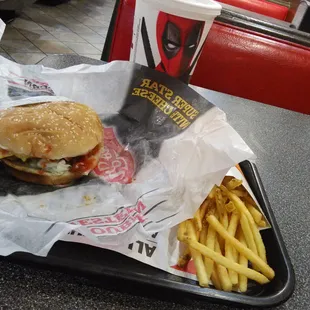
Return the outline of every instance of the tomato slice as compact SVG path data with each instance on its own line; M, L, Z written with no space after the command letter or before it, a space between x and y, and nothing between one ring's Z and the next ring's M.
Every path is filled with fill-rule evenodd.
M83 173L91 170L94 169L94 165L96 164L96 158L93 156L95 155L99 152L100 148L100 146L98 145L91 151L87 154L78 158L80 159L75 163L72 166L70 170L72 172L76 172Z

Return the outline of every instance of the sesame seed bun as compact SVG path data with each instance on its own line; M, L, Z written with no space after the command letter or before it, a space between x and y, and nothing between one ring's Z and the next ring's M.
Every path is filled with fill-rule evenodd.
M0 112L0 147L10 152L20 158L41 158L53 160L57 160L68 157L76 157L86 154L103 141L103 126L96 112L87 106L79 103L71 102L48 102L46 103L36 104L11 108Z

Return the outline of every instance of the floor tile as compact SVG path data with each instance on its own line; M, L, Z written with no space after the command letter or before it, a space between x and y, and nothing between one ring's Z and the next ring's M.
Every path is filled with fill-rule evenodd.
M66 16L68 17L69 15L61 10L56 6L57 7L45 7L41 9L44 10L45 14L46 14L51 17L57 18L58 17L66 17Z
M90 28L96 32L97 33L105 37L106 37L108 31L108 27L104 26L89 26L89 28Z
M79 54L81 53L92 54L98 54L98 50L95 47L88 43L78 43L68 42L64 42L67 46L75 52Z
M99 54L79 54L79 55L95 59L100 60L101 58L101 53Z
M60 23L56 20L54 20L53 24L45 22L39 24L42 28L49 32L56 31L70 32L70 29L64 25Z
M67 26L66 27L72 31L78 34L87 33L93 33L93 30L86 26L80 23L73 23L71 24L67 24Z
M13 27L8 25L6 28L2 38L2 40L27 40L17 29Z
M92 43L98 44L103 43L105 42L105 38L98 34L81 34L79 35L87 41L87 42Z
M16 18L10 25L17 29L30 30L30 31L33 30L44 29L41 26L36 23L32 21L26 20L22 18Z
M11 23L4 36L3 40L0 44L0 55L10 58L20 63L27 64L33 64L39 62L47 54L71 54L77 53L81 55L95 59L100 59L113 10L115 4L115 0L70 0L66 3L55 6L47 6L36 3L25 8L20 17Z
M24 64L35 64L37 63L45 57L47 56L43 53L11 53L10 55L17 63Z
M80 36L72 32L52 31L51 30L51 34L60 41L63 42L71 42L84 43L87 41Z
M13 60L7 53L3 52L0 51L0 56L4 57L10 60Z
M101 23L99 24L105 25L103 26L108 27L110 23L111 18L110 17L112 16L107 16L99 15L94 17L93 18L97 21Z
M32 52L41 52L38 48L29 41L19 40L1 40L0 45L3 49L6 52L10 54L12 53L27 52L31 53Z
M64 5L60 5L56 7L63 12L64 12L68 15L73 16L71 17L76 17L83 13L84 12L80 10L73 6L69 4L62 4Z
M36 40L32 42L44 53L57 54L74 54L74 51L62 43L58 41L46 40Z
M26 14L22 12L19 17L19 18L23 18L22 19L31 21L31 17L30 19Z
M102 52L104 44L96 44L92 43L92 45L96 48L101 52Z
M79 24L81 23L76 19L70 16L62 16L60 17L56 17L56 20L60 23L64 25Z
M79 20L81 23L87 26L100 26L103 24L98 21L88 16L82 16L84 17L80 17Z
M43 15L44 17L45 13L43 11L37 8L31 7L32 6L28 7L28 5L25 9L24 7L23 13L31 19L31 20L36 21L36 19L37 17Z
M29 40L31 41L38 40L55 40L55 37L51 34L45 30L43 29L34 30L30 31L28 30L24 30L20 29L19 31Z

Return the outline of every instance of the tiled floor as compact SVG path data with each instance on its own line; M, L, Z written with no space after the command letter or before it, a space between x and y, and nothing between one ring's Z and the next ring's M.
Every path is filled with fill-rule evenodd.
M0 55L1 55L22 64L35 64L49 54L78 54L96 59L100 59L114 5L116 0L71 0L66 3L54 7L35 4L30 7L25 8L22 15L7 26L3 37L0 43Z

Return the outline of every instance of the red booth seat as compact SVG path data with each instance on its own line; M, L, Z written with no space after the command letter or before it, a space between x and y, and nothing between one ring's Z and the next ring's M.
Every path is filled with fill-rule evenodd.
M284 6L282 6L278 4L263 0L218 0L219 2L234 6L240 8L253 12L258 13L263 15L281 20L286 20L286 19L288 12L288 8Z
M310 77L310 48L274 38L258 33L218 22L214 22L207 38L205 46L199 60L191 81L192 84L213 90L253 100L303 113L310 114L310 89L309 85ZM109 61L116 60L129 60L132 33L134 9L134 0L121 1L118 11L110 53Z

